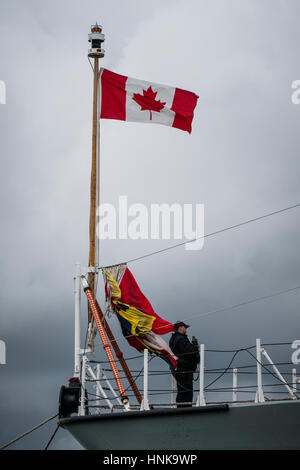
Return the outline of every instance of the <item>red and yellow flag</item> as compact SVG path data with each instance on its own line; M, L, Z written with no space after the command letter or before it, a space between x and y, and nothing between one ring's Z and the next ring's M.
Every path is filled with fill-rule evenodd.
M158 355L168 362L171 367L175 367L177 363L177 359L173 354L166 342L159 336L174 330L173 324L161 318L154 310L148 299L144 296L130 270L126 267L125 271L119 284L116 281L112 275L107 270L105 273L107 281L106 286L106 294L110 299L114 311L117 315L124 336L132 347L141 352L146 348Z

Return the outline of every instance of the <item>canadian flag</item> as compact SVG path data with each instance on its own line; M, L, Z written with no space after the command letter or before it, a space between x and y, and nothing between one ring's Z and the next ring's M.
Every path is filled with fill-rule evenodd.
M113 119L127 121L153 123L161 124L177 128L191 133L191 126L195 107L197 103L198 97L195 93L177 88L151 82L136 79L117 74L101 67L100 74L100 117L103 119Z

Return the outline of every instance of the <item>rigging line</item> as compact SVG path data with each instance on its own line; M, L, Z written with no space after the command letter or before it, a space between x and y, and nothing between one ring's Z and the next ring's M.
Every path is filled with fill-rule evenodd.
M134 377L134 381L135 380L140 376L144 369L144 366L143 366L138 375ZM131 384L129 384L125 389L124 391L126 392L131 386ZM148 363L149 364L154 357L155 356L153 356L149 358ZM122 398L121 395L117 395L119 396L115 398ZM132 396L134 396L133 394Z
M85 341L84 349L86 352L87 348L87 342L88 336L89 324L88 322L86 330Z
M92 70L94 73L94 69L92 64L88 56L88 60L92 69Z
M47 423L58 416L58 413L53 416L49 418L48 418L39 424L35 426L29 430L12 440L8 443L0 447L0 450L2 450L9 446L20 439L24 437L30 433L37 429L43 425Z
M252 349L250 348L242 348L240 349L235 351L235 352L227 367L220 373L218 377L217 377L205 387L205 391L206 390L217 381L229 370L232 363L237 354L242 351L246 351L258 362L259 362L256 358L248 349ZM267 371L266 374L270 374L271 375L278 380L278 377L266 368L264 364L260 363L263 368ZM274 384L271 386L280 385L285 385L285 383L280 380L281 384ZM156 356L152 356L152 358L148 361L150 362ZM143 369L144 368L142 368L139 374L137 375L140 375ZM127 387L126 391L129 388Z
M300 285L297 286L276 292L275 293L264 296L257 297L253 299L250 299L246 301L236 304L213 311L206 312L202 314L196 315L188 318L187 320L189 320L199 316L199 317L203 317L211 314L218 313L228 310L229 310L242 306L258 301L267 299L293 291L300 289ZM247 349L249 348L244 348Z
M173 245L169 247L158 250L129 260L122 263L114 264L115 265L101 266L99 269L107 268L117 266L120 264L126 264L134 262L151 256L157 254L191 243L201 239L207 238L242 226L251 223L256 222L263 219L295 208L300 207L300 202L291 206L286 207L282 209L268 213L258 217L250 219L228 227L200 236L190 240Z
M206 349L205 352L222 352L222 353L226 352L235 353L233 352L239 351L242 349L240 348L232 350L224 350L210 349ZM251 346L247 348L241 348L244 349L253 349L257 346L254 345L252 346Z
M290 342L272 343L262 343L261 346L270 346L287 345L291 345L293 341L292 339ZM210 349L206 349L206 352L234 352L238 349L234 350L224 350ZM256 345L254 345L253 346L246 348L243 349L252 349L256 348Z
M250 367L258 367L255 365L251 366L241 366L240 369L237 365L236 367L238 370L239 374L252 375L257 375L257 372L245 371L240 370L241 368ZM167 371L163 372L159 371L154 373L149 372L149 374L148 375L153 377L158 376L166 375L170 376L172 373L171 371ZM207 374L220 374L224 369L219 368L217 369L206 369L205 372ZM294 374L290 372L283 371L281 375L289 376L287 375L291 376ZM232 372L234 368L230 367L226 369L226 373L232 373ZM92 383L99 381L96 379L90 379L86 381ZM266 372L262 372L262 375L267 375L270 374ZM198 374L199 374L199 370L198 369L193 373ZM126 376L120 376L121 379L126 379ZM271 366L271 364L266 364L266 367ZM273 364L276 365L280 365L278 364ZM294 363L290 363L288 364L292 364Z
M255 364L253 365L239 365L234 367L238 368L240 371L240 369L249 368L255 368L258 366ZM277 366L282 365L291 365L294 363L290 362L278 362L273 364ZM215 369L206 369L206 372L211 372L218 371L222 370L219 368ZM271 364L266 364L266 366L271 366ZM233 370L233 368L229 368L232 370ZM245 350L248 350L246 347ZM254 372L255 374L257 373L255 372Z
M277 296L294 291L300 289L300 285L294 287L279 291L273 293L265 296L262 296L247 300L230 306L215 310L206 312L202 314L192 315L194 316L184 318L183 321L189 321L196 318L201 317L201 318L205 316L230 310L252 303L262 300L264 300ZM125 336L120 336L114 339L116 339L129 338L135 336L133 335L127 335ZM161 327L159 328L165 328L165 326ZM243 348L246 349L248 348Z
M265 365L258 361L256 357L248 350L250 349L242 349L240 350L235 352L228 366L224 370L221 374L205 387L206 388L208 388L214 383L218 380L227 372L231 365L234 359L239 352L244 351L248 352L256 361L258 363L266 370L266 373L271 375L278 380L280 380L281 383L278 385L285 385L285 382L284 382L276 375L269 370Z
M229 387L231 386L225 387L214 388L207 390L210 391L226 391L230 392L235 390L239 391L241 389L246 389L250 388L255 389L257 388L257 384L253 385L247 385L235 387ZM148 389L149 394L150 393L161 392L165 392L170 393L170 389ZM265 387L269 387L282 386L282 384L267 384L263 386ZM195 392L199 392L201 390L198 388L193 388L194 393ZM276 390L276 393L286 393L287 395L287 392L277 392ZM269 391L266 393L273 393L273 391ZM206 391L206 387L205 386L204 391ZM97 401L95 400L88 400L91 401ZM288 383L287 385L293 385ZM191 388L187 390L191 391Z
M153 370L149 370L149 375L155 376L154 375L168 374L172 373L169 371ZM208 373L213 372L219 372L223 370L225 368L215 368L213 369L206 369L207 374ZM243 365L239 366L235 366L235 368L241 369L245 368L249 368L258 367L255 365ZM278 363L274 363L274 365L278 366L279 365L291 365L294 363L290 362L282 362ZM136 373L140 371L134 370L132 370L132 373ZM101 369L103 370L111 372L111 370L109 369ZM247 348L244 348L240 350L247 350ZM229 369L233 370L233 367ZM253 372L254 375L257 372ZM271 364L266 364L269 365Z
M55 436L60 426L60 423L58 423L56 427L54 432L53 433L46 446L44 450L48 450L48 448L50 444Z
M230 367L233 362L233 361L239 352L243 350L239 350L235 352L229 364L228 365L221 374L217 377L204 388L208 388L223 376L227 371Z
M144 365L137 376L135 376L134 380L135 380L140 376L144 369ZM148 361L148 366L149 364L154 357L155 356L153 356L149 358ZM131 384L129 384L127 388L126 387L125 392L130 388Z
M245 385L234 387L229 387L231 386L225 387L227 386L216 388L218 389L210 389L211 391L214 390L226 390L231 391L235 389L240 390L238 389L253 388L257 388L257 384L253 384L255 385ZM277 386L281 387L286 384L281 383L276 383L271 384L264 384L263 387L277 387ZM293 384L288 382L286 383L287 385L292 386ZM266 392L269 393L273 393L270 391ZM206 390L206 387L203 389ZM194 391L198 391L200 390L196 390ZM156 390L159 391L161 390ZM285 393L287 393L286 391Z

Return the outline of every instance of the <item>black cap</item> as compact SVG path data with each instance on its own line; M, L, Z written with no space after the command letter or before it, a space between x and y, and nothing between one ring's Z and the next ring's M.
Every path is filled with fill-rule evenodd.
M188 325L182 321L177 321L174 325L175 332L179 327L184 326L186 328L187 328L191 325Z

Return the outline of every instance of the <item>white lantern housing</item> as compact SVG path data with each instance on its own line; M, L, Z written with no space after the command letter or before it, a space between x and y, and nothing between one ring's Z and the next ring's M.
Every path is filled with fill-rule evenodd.
M104 57L105 52L102 48L102 43L104 42L105 38L104 34L102 34L102 26L101 26L96 23L95 25L91 26L91 32L88 36L88 40L91 44L91 47L88 52L88 56L93 58L97 57L101 58Z

